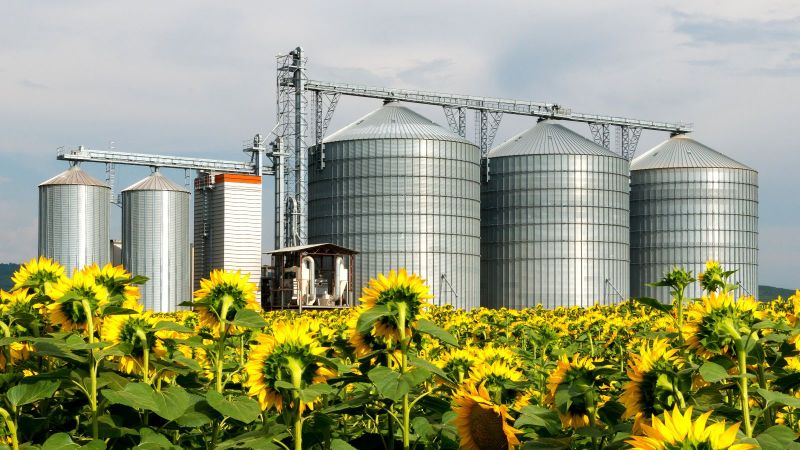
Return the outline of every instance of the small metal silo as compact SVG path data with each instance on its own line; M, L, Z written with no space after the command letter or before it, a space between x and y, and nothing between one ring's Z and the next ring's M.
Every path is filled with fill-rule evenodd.
M670 299L669 289L649 287L644 284L659 280L676 265L692 271L695 276L703 271L707 260L714 259L730 270L737 269L731 281L741 285L739 295L757 295L758 247L758 175L756 171L686 136L675 136L631 161L631 261L632 295L654 297L666 302ZM698 297L702 291L695 283L686 291L689 297Z
M539 305L549 308L615 303L628 297L629 275L629 164L623 158L562 126L545 121L512 138L489 152L489 182L482 185L481 206L481 299L483 307L523 308Z
M180 303L191 299L191 270L189 250L189 207L190 193L156 171L149 176L122 191L122 237L123 243L122 254L123 264L131 273L148 277L149 281L141 287L142 301L146 309L158 312L175 311Z
M39 208L38 251L39 255L54 259L65 267L68 274L88 264L95 263L101 266L109 262L109 221L110 187L81 170L77 164L69 169L39 185Z
M469 309L479 306L480 248L480 151L474 144L409 109L394 103L389 103L330 136L324 142L324 166L320 164L319 149L313 149L309 159L309 243L332 243L359 251L354 277L355 288L359 290L380 272L403 267L426 278L437 303Z

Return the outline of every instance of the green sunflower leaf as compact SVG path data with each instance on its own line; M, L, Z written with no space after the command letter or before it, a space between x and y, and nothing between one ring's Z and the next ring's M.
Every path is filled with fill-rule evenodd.
M419 332L427 334L438 339L444 343L455 347L459 347L458 340L454 336L431 321L424 319L417 320L417 329Z
M230 400L226 399L223 395L215 391L209 391L206 396L207 403L222 415L230 417L245 424L251 423L260 415L260 409L258 403L253 399L246 397L237 397Z
M323 383L318 383L309 386L306 388L300 391L300 397L303 402L310 402L314 401L321 396L327 394L333 393L333 389L330 385Z
M359 316L357 324L357 331L363 334L369 332L373 324L379 319L388 316L392 314L391 310L386 305L376 305L362 312Z
M193 330L186 327L175 322L167 320L163 320L156 323L153 327L153 331L160 331L164 330L177 332L180 333L193 333Z
M378 390L378 393L384 398L395 401L399 400L402 396L408 393L410 389L408 382L402 378L400 374L384 366L378 366L368 372L368 376Z
M113 305L109 305L102 309L102 314L106 316L111 315L134 315L139 314L139 311L132 309L119 307Z
M330 449L333 450L355 450L357 449L346 442L340 439L332 439Z
M236 314L231 324L238 326L255 329L260 329L266 326L267 323L259 313L255 311L247 309L241 309L236 312Z
M759 388L757 390L758 394L762 396L767 402L767 407L774 405L780 405L789 406L793 408L800 408L800 399L794 397L783 393L768 390Z
M662 312L667 313L672 310L672 306L662 303L658 300L654 298L648 297L640 297L638 298L631 299L645 306L647 306ZM658 286L664 286L656 283L652 283L653 285Z
M773 426L767 429L755 438L762 450L775 450L796 449L798 448L798 444L794 442L795 438L794 432L788 427L777 425L779 426Z
M705 363L701 366L699 371L704 380L711 383L722 381L726 379L731 378L725 368L711 361Z
M74 443L70 437L67 433L57 433L50 436L44 443L41 448L41 450L62 450L77 449L81 446L75 443Z
M9 403L16 408L32 403L42 399L51 397L60 386L60 382L52 380L43 380L32 384L21 384L14 386L7 391L6 396Z

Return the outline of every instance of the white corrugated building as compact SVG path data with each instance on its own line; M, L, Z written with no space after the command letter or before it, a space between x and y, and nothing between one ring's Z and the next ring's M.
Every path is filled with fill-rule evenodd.
M194 287L199 289L199 281L215 269L238 270L250 274L250 281L258 286L260 282L261 271L262 197L262 181L260 176L235 174L203 174L195 180L194 220Z

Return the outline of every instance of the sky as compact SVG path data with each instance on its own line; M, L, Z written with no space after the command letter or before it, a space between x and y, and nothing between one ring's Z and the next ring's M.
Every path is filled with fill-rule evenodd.
M608 114L652 120L691 122L695 128L694 138L760 171L760 284L800 288L800 202L797 195L798 135L794 126L800 107L800 3L793 0L644 2L635 0L538 2L406 1L402 2L330 1L285 2L239 1L104 2L79 1L5 2L0 15L0 223L0 262L19 262L35 256L37 249L37 184L65 169L67 164L55 159L57 148L84 146L100 149L243 160L242 145L256 133L267 134L275 124L275 56L301 44L309 58L310 79L552 102L583 112ZM331 133L380 105L375 100L343 98L328 129ZM532 118L505 117L494 142L498 143L534 124ZM265 183L264 248L272 247L272 184ZM149 174L147 168L120 168L115 192ZM661 132L644 132L637 150L640 154L668 137ZM447 123L439 108L411 106L441 124ZM119 238L120 208L113 207L112 238ZM102 165L83 165L93 175L105 179ZM164 171L182 184L183 171ZM570 127L589 137L588 126L578 124Z

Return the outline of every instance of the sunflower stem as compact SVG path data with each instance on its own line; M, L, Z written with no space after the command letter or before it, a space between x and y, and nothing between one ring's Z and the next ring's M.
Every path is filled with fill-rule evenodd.
M400 371L401 375L406 373L407 365L408 339L406 335L407 304L402 302L398 304L398 324L400 336L401 352L401 364ZM403 437L403 449L408 450L410 447L410 418L409 393L403 395L402 403L403 413L402 431Z
M144 383L151 385L151 380L149 376L149 347L147 337L143 330L137 328L136 332L137 338L141 341L143 349L143 376L142 376Z
M12 447L10 447L14 450L18 450L19 446L17 432L17 428L14 420L12 420L9 413L4 408L0 407L0 415L3 419L7 428L8 428L10 434Z
M289 358L287 363L291 376L294 389L293 395L295 404L294 431L294 450L302 450L302 419L303 405L300 393L302 386L302 378L303 370L298 363L298 362L291 358Z
M683 322L683 312L684 288L676 291L676 296L677 332L679 344L683 346L683 336L682 332Z
M747 357L744 344L741 338L736 341L736 351L738 363L739 375L739 381L741 404L745 433L747 437L752 437L752 427L750 419L748 386L746 358Z
M95 348L92 346L89 351L90 392L90 396L89 400L92 419L92 433L93 439L98 439L99 434L97 404L97 365L95 361ZM88 300L84 299L81 302L86 318L89 345L94 344L94 337L95 333L93 317L93 312Z

